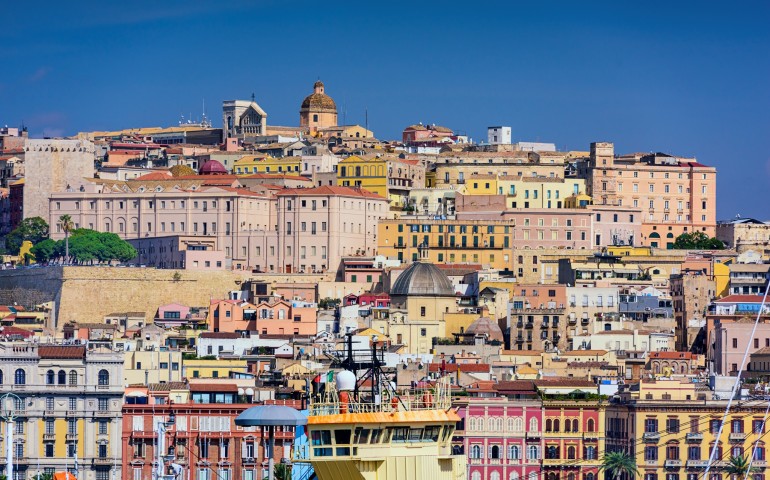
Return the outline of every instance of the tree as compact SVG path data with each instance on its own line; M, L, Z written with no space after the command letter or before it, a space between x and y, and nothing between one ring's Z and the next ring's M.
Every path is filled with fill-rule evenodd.
M116 261L125 262L137 256L136 249L127 242L121 239L115 233L102 233L87 229L75 229L72 233L70 241L70 252L71 258L75 263L80 264L92 263L96 262L101 263Z
M287 465L282 463L274 465L274 476L276 480L291 480L291 471Z
M633 478L638 474L638 470L634 458L622 451L611 452L606 453L602 461L602 465L600 467L600 471L604 471L615 480L619 480L624 473L629 478Z
M37 263L49 263L53 259L57 257L57 242L51 239L46 239L32 247L31 252L34 256Z
M14 255L18 255L20 249L24 241L29 240L34 245L49 237L49 227L45 220L40 217L24 218L17 227L6 236L6 248Z
M751 473L756 473L760 470L754 466L750 468L750 463L748 459L741 456L731 456L725 470L732 478L736 478L739 480L744 480L748 479Z
M708 237L703 231L695 231L688 233L684 233L678 236L674 242L673 249L689 249L712 250L720 250L725 248L724 242L712 237Z
M69 261L69 235L70 231L74 228L74 223L70 215L66 214L59 217L59 223L61 227L65 234L65 263Z
M49 473L38 473L34 475L33 475L31 480L53 480L53 474Z

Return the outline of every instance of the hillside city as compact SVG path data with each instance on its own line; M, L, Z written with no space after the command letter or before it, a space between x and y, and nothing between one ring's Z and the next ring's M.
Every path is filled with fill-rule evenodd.
M274 126L256 99L223 101L221 128L205 117L180 121L177 126L82 132L67 138L31 138L26 128L0 127L0 230L5 254L0 272L0 443L0 470L10 480L77 478L81 480L180 478L190 480L313 480L315 474L299 453L303 445L321 446L297 424L246 427L234 420L255 404L290 407L306 417L312 404L334 389L334 373L356 364L353 352L368 352L400 396L447 386L452 409L459 418L445 440L471 480L598 480L609 474L606 462L611 452L625 452L643 480L765 479L770 333L770 306L765 302L770 271L770 223L754 218L717 218L717 169L673 152L618 152L611 139L586 139L584 151L559 151L554 143L517 140L511 126L491 125L482 141L430 122L407 125L398 139L380 139L367 126L340 124L337 105L320 79L300 97L298 126ZM369 440L369 430L358 430L354 441L335 436L335 451L316 448L313 455L351 455L349 446ZM387 434L391 442L424 442L429 430L406 429ZM377 397L374 378L359 373L355 385ZM752 459L743 476L735 477L735 459Z

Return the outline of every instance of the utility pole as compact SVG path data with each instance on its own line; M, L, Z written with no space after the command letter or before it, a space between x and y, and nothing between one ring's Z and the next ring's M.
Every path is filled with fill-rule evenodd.
M6 393L0 397L0 418L6 422L6 479L13 480L13 473L14 423L17 416L15 411L17 406L22 402L21 398L12 393ZM7 403L13 400L13 407L9 408Z

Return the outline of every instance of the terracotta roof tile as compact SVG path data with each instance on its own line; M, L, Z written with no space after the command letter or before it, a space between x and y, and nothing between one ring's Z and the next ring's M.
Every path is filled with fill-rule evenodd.
M79 346L49 345L41 345L38 349L38 354L40 358L53 359L74 359L85 358L85 346Z
M228 393L237 393L238 389L237 384L231 383L198 383L194 384L190 384L189 388L191 392L205 392Z
M319 187L308 188L286 189L276 194L279 195L302 195L319 196L327 195L338 196L361 197L376 199L385 199L385 198L377 194L361 188L355 188L339 186L321 186Z

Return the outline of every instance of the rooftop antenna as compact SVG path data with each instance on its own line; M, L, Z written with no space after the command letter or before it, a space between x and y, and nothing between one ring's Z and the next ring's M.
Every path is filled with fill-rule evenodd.
M365 129L366 131L364 132L366 136L367 135L368 129L368 107L365 107Z
M251 101L254 102L255 102L255 95L253 92L251 96Z

